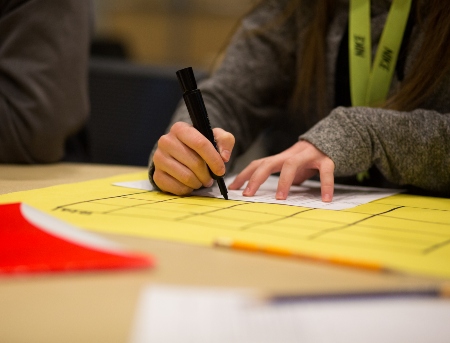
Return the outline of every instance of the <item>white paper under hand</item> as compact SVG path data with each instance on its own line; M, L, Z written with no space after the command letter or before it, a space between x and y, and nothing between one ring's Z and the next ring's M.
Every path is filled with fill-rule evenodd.
M253 197L246 197L242 195L242 190L228 190L228 195L230 200L236 200L252 202L282 204L287 205L321 209L338 210L347 209L399 193L402 190L363 187L335 185L335 190L332 202L328 203L322 202L320 191L320 182L307 180L300 186L291 186L287 200L276 200L275 195L279 178L275 176L270 176ZM130 188L145 190L153 190L153 188L148 180L140 180L135 181L115 183L114 185ZM219 198L223 198L216 184L210 188L204 188L194 191L191 195ZM234 177L229 177L225 180L226 184L231 183Z

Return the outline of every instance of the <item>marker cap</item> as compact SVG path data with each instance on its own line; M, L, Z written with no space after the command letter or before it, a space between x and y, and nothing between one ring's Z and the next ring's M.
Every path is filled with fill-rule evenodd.
M176 74L179 82L184 93L188 91L194 90L197 89L197 85L195 77L193 71L192 67L188 67L177 71Z

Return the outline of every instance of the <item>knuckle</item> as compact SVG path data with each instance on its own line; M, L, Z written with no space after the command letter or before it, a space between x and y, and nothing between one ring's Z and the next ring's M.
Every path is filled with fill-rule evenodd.
M155 171L153 175L153 179L159 186L159 184L161 181L161 173L159 169L155 169Z
M193 170L198 171L203 170L201 169L205 168L205 162L202 160L198 158L195 158L193 161L192 166Z
M171 140L168 134L165 134L161 136L158 141L158 147L162 149L163 149L168 146Z
M325 172L333 173L334 171L335 166L334 162L330 159L329 158L325 158L321 163L320 165L320 169Z
M165 182L165 178L163 173L157 169L155 169L155 171L153 175L153 180L155 183L161 190L166 191L167 189Z
M261 185L263 183L264 177L265 176L260 173L253 173L249 179L249 184L254 185Z
M335 165L334 161L333 161L329 158L327 158L325 162L325 163L327 167L328 168L332 171L334 171L335 167Z
M198 135L200 136L195 137L192 143L195 148L195 150L203 150L207 148L210 143L205 137Z
M278 184L278 186L284 189L285 188L289 188L291 186L291 182L288 182L286 179L280 178Z
M180 185L172 192L170 192L176 195L182 196L190 194L193 190L193 189L187 186L181 185Z
M173 124L170 130L172 132L177 133L182 131L186 129L186 127L185 123L181 122L177 122Z
M153 180L158 187L163 191L172 194L181 196L190 194L194 190L187 185L172 181L165 173L157 169L155 169L153 176Z
M274 163L273 159L269 158L263 158L252 162L249 166L249 170L254 172L253 173L252 179L254 177L258 178L258 179L262 177L262 175L267 175L271 174L273 169Z
M265 163L266 163L266 159L259 159L258 160L254 160L249 164L249 168L250 167L254 169Z
M153 162L155 165L156 166L161 164L163 159L163 155L160 150L156 150L152 158Z
M296 168L298 164L297 159L293 157L290 157L286 159L284 163L284 166L291 168L294 167Z
M192 172L188 171L184 171L179 174L178 179L182 184L186 186L191 185L195 185L200 184L200 183L193 174Z

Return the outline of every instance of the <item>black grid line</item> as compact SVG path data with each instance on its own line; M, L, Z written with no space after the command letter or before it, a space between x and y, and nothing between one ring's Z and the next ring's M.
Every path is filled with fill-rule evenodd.
M404 218L395 216L396 211L406 208L417 211L426 210L434 210L440 213L450 214L450 210L423 208L415 206L401 206L384 201L377 201L378 204L391 206L391 208L375 214L355 212L351 209L338 211L358 218L349 222L319 217L314 219L314 214L324 210L290 206L292 210L290 214L277 213L273 210L269 211L250 209L246 209L254 202L236 201L231 201L227 203L222 200L216 205L209 202L207 205L200 203L202 198L169 196L156 199L148 198L151 192L145 191L140 191L116 196L93 199L57 206L52 211L65 211L70 213L97 216L117 216L164 220L168 222L189 223L205 229L211 228L211 224L200 220L201 218L210 220L215 222L218 228L228 229L227 221L236 225L229 229L233 231L244 231L257 233L269 237L282 237L305 242L310 241L316 241L327 244L339 244L345 246L364 247L371 250L382 251L393 248L400 252L413 255L429 255L441 249L450 247L450 223L433 222L426 220ZM419 229L409 229L398 227L382 227L371 223L372 219L380 217L387 220L391 219L403 222L406 228L416 223L422 225ZM261 216L261 220L234 218L235 211L239 211L250 216ZM98 205L112 208L103 211L83 210L83 205L93 206ZM153 207L160 213L169 214L169 217L146 213ZM390 241L390 236L412 235L400 242L397 238ZM426 230L429 225L435 226L440 232L431 232ZM126 213L130 209L137 210L142 212ZM170 213L178 214L177 218L171 218ZM428 239L421 240L422 235ZM378 245L377 239L381 240ZM313 213L313 217L308 216ZM180 210L183 206L187 207Z

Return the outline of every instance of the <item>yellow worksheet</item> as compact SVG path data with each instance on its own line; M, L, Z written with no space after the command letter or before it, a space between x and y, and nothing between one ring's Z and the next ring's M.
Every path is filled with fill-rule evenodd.
M24 202L36 208L84 229L92 231L161 239L194 244L211 245L219 236L237 240L288 249L304 254L378 263L388 268L411 273L450 278L450 199L398 194L349 209L337 211L274 204L256 203L204 197L181 197L155 192L130 189L111 185L111 183L144 179L146 173L137 173L96 180L0 195L0 203Z

